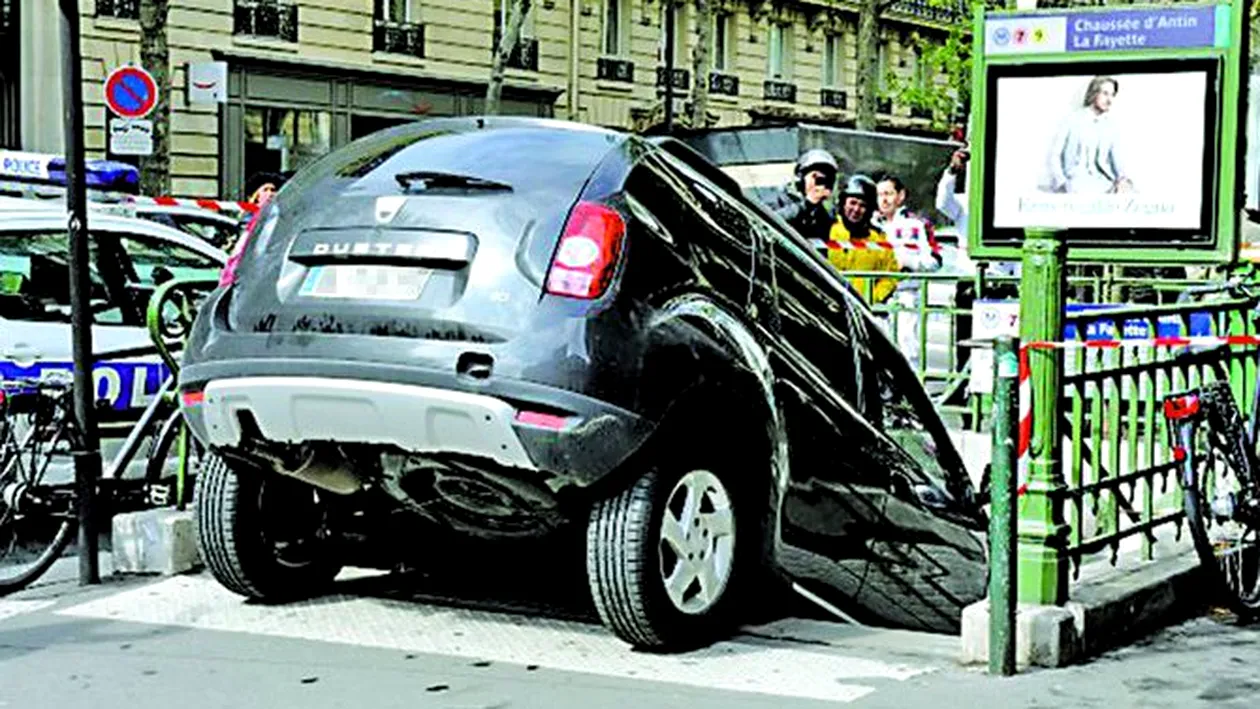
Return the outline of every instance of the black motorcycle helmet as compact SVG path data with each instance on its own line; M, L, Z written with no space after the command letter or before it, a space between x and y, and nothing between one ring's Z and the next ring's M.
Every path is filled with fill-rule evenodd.
M858 174L848 177L841 195L845 197L853 196L862 198L868 208L873 210L877 204L877 185L873 180L865 175Z
M818 171L823 173L828 186L833 187L839 172L839 164L830 153L821 149L811 149L801 154L798 158L795 168L795 176L798 188L804 190L804 176L813 171Z

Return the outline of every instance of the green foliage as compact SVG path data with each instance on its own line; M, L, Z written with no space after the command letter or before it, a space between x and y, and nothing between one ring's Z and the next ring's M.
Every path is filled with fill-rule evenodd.
M919 72L926 78L922 83L897 76L890 72L883 98L890 98L900 104L931 113L934 130L943 130L949 127L957 116L964 116L970 104L972 61L972 17L970 13L961 17L943 33L926 32L916 40L914 48L918 51ZM946 0L928 0L929 4L936 7L956 9L957 3ZM972 9L985 4L983 0L971 0L968 6Z

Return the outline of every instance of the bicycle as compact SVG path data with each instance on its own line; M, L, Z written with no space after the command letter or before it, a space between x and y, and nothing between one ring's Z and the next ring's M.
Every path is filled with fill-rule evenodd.
M1196 551L1205 570L1211 575L1222 602L1241 619L1251 619L1260 614L1260 529L1260 455L1257 450L1257 433L1260 428L1260 385L1254 391L1250 418L1245 420L1230 387L1229 377L1219 357L1211 363L1216 375L1215 381L1163 397L1164 413L1174 461L1181 468L1178 480L1183 492L1183 509ZM1260 318L1260 301L1249 287L1236 278L1220 286L1192 289L1185 294L1228 293L1257 303L1252 312L1253 322ZM1260 373L1260 347L1256 349L1255 362ZM1227 535L1235 533L1236 546ZM1223 489L1232 482L1233 490Z
M73 413L72 372L46 369L41 375L0 381L0 596L28 587L45 573L60 558L76 534L76 500L70 452L80 449L81 436ZM148 318L152 347L95 355L94 361L158 354L170 370L155 396L147 405L98 481L98 515L101 521L119 513L172 505L182 510L191 500L190 463L202 456L201 446L189 436L175 393L178 365L172 353L180 347L195 314L193 292L214 287L218 281L171 281L157 288L150 299ZM144 454L143 475L137 479L123 476L140 454ZM22 545L20 533L34 531L32 543ZM176 453L174 474L168 470L172 449Z

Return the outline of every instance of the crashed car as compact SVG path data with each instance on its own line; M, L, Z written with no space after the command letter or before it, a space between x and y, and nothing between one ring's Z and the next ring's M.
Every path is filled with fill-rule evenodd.
M790 227L743 195L738 185L685 144L550 120L488 117L431 119L364 137L302 170L267 205L192 328L179 379L182 406L194 434L211 450L198 480L196 511L202 556L219 583L249 598L283 601L325 589L343 564L362 565L337 543L344 529L400 509L429 527L485 539L536 537L584 525L589 588L601 620L622 639L645 649L693 646L729 633L748 608L790 590L847 618L938 631L956 631L963 606L984 596L984 514L961 459L916 377L854 292ZM422 552L436 537L396 530L382 547Z

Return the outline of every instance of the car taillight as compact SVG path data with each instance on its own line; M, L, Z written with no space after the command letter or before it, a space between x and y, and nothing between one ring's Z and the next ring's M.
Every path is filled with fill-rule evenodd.
M596 299L605 293L615 271L625 233L625 222L617 211L604 205L581 201L574 207L567 221L548 274L546 289L549 294L585 299Z
M1170 420L1178 420L1191 417L1198 413L1200 406L1199 396L1193 395L1173 396L1165 400L1164 409L1165 417Z

